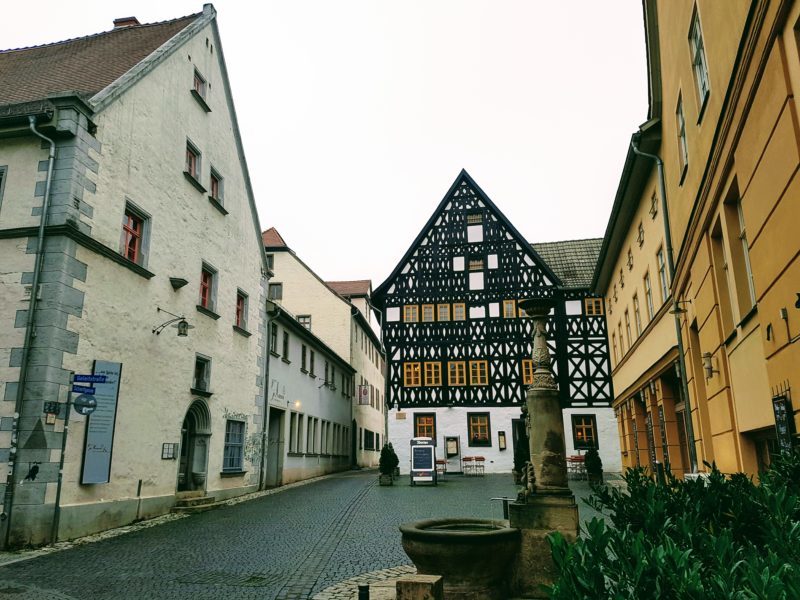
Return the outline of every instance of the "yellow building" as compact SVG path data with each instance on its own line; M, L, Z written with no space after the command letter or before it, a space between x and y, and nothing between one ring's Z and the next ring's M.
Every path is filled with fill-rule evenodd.
M800 384L800 288L800 240L794 230L800 222L800 131L795 96L800 90L800 1L643 1L649 75L650 108L647 122L634 134L594 280L595 291L606 296L617 413L625 465L669 460L675 472L690 470L695 455L699 471L714 460L722 471L755 473L795 435L800 396L792 403L792 390ZM644 302L647 273L656 303L652 320ZM682 368L688 399L682 392Z

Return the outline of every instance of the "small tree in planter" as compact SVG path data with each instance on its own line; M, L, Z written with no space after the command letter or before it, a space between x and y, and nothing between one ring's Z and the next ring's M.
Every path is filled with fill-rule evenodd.
M587 451L584 458L584 464L587 472L588 480L591 485L599 485L603 483L603 466L597 450L593 448Z
M399 463L399 460L391 445L392 444L385 444L381 451L379 462L379 470L380 474L379 483L381 485L392 485L393 481L393 474L395 469Z

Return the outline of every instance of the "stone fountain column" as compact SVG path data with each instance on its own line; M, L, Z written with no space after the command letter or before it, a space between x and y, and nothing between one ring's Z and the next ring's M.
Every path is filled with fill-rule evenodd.
M528 484L518 500L509 507L510 526L521 530L521 546L513 569L512 590L519 595L532 598L547 597L540 589L540 584L550 584L555 580L556 572L547 538L552 532L558 531L569 541L576 540L579 529L578 510L574 496L568 486L562 409L559 402L558 387L553 374L550 354L547 346L546 319L556 301L549 299L522 300L519 305L533 321L533 384L527 389L528 434L531 459L528 470Z

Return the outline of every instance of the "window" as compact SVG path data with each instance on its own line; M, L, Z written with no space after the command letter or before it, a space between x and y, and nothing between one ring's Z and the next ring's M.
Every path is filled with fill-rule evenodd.
M488 385L488 374L487 361L483 360L484 361L470 361L470 385Z
M638 224L637 242L640 248L643 246L644 242L644 229L643 224L640 220L639 226Z
M522 359L522 372L523 384L528 385L533 385L534 368L532 359Z
M270 270L274 270L274 254L266 254L266 256L267 268Z
M223 197L223 179L216 170L212 167L210 171L210 188L209 195L222 205Z
M648 321L652 320L654 316L654 308L652 292L651 283L649 272L647 272L644 277L644 285L648 318Z
M235 325L242 329L246 329L247 322L248 302L248 298L247 294L240 290L237 290L236 302Z
M6 178L7 167L3 165L0 169L0 209L2 206L2 201L4 189L4 186Z
M617 346L617 341L616 334L612 332L612 340L613 354L615 362L618 362L619 358L618 359Z
M423 304L422 307L422 322L434 322L434 305L430 304Z
M666 302L669 292L669 287L666 270L666 266L663 247L660 247L657 253L657 258L659 278L661 289L661 294L662 302Z
M626 339L629 349L632 343L631 326L630 322L629 311L626 309L624 314L625 326L627 337Z
M491 446L490 428L489 421L489 413L468 413L468 446Z
M453 321L462 321L466 319L465 303L453 303Z
M201 154L197 148L187 141L186 152L185 172L196 180L199 178L200 164L200 158Z
M730 259L730 264L727 268L731 284L728 291L734 291L735 299L738 305L739 319L743 319L756 302L755 288L749 253L749 250L741 202L738 197L738 186L734 186L731 192L732 199L727 200L724 205L724 212L727 243Z
M575 449L599 449L597 434L596 419L595 415L572 415L573 444Z
M228 471L241 471L243 468L243 454L245 426L244 421L227 420L224 447L223 472Z
M632 251L629 247L627 254L627 259L626 263L628 267L629 271L633 269L633 256Z
M315 376L315 352L312 350L310 350L309 361L309 375L311 376Z
M304 327L309 330L311 330L311 315L298 315L297 318L298 323Z
M289 359L289 332L284 330L283 334L282 349L282 353L284 361Z
M466 219L467 225L474 225L482 223L482 213L468 213Z
M136 210L128 204L125 209L122 228L121 253L124 257L133 262L140 265L145 265L145 237L146 227L148 220L142 213ZM2 181L0 176L0 189L2 189Z
M484 262L483 258L470 258L468 265L468 271L478 271L484 269Z
M216 271L207 264L203 264L201 268L200 293L199 303L201 307L211 311L215 309L216 289Z
M466 363L463 361L450 361L448 364L448 384L451 386L462 386L466 385Z
M649 213L654 220L658 212L658 198L655 190L652 195L650 204Z
M515 300L504 300L502 305L503 309L503 318L515 318L516 314L516 304Z
M416 387L421 385L420 362L409 362L404 364L404 387Z
M691 55L699 102L699 113L698 122L702 117L703 110L709 93L710 87L707 64L704 47L702 32L699 18L699 14L696 11L693 17L689 35L689 39L691 51Z
M276 323L272 323L270 326L270 351L277 355L278 331L278 327Z
M618 323L618 335L620 346L620 356L624 356L625 352L624 339L623 341L622 325L621 321L619 322Z
M278 300L278 301L282 300L282 283L270 283L268 286L268 299L273 300Z
M290 412L289 417L289 439L288 452L293 453L297 451L298 443L297 428L298 414L294 412Z
M437 313L438 311L437 317L438 321L450 321L450 304L439 304L437 307Z
M206 92L207 86L205 78L195 69L194 72L193 84L193 88L202 98L206 98Z
M621 267L619 274L619 283L620 289L624 288L624 272L622 268Z
M404 322L418 322L419 319L418 314L418 306L414 305L405 305L404 308Z
M584 314L587 316L598 316L603 315L603 303L602 298L584 298Z
M441 362L424 362L424 378L425 386L441 386Z
M307 348L305 344L302 344L301 349L301 371L306 372L307 372Z
M414 437L427 437L435 440L436 438L435 414L430 414L414 413Z
M680 96L679 97L676 112L676 124L680 165L680 183L682 184L684 177L688 167L688 148L686 136L685 123L682 100Z
M196 357L192 389L203 391L210 391L210 372L211 362L210 358L198 355Z
M642 325L640 311L640 307L638 297L638 295L633 296L634 317L635 325L636 329L637 337L641 335L642 331Z

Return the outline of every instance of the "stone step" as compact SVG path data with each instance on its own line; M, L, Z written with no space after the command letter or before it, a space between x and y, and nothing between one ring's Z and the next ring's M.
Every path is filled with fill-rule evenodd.
M215 509L225 505L225 502L222 501L216 502L194 505L184 506L175 506L170 509L171 514L172 513L191 514L203 512Z
M192 490L188 491L180 491L175 494L176 499L179 500L190 498L196 498L205 496L205 491L201 490Z
M176 500L176 507L189 507L205 505L212 504L215 502L215 497L211 496L202 496L198 497L184 498Z

